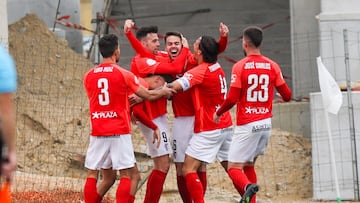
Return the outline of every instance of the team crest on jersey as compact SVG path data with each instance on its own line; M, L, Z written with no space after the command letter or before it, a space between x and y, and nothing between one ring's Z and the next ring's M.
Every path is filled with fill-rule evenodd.
M231 77L231 83L232 83L236 82L236 78L237 78L236 74L232 74Z
M192 81L193 75L189 73L185 73L184 76L185 77L190 81L191 79Z
M156 64L156 61L152 59L147 59L146 61L147 65L152 66Z

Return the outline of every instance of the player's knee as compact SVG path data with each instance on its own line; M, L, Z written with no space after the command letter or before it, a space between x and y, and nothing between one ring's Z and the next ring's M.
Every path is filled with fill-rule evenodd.
M133 175L132 173L131 180L135 182L139 182L141 179L141 177L140 173L134 173Z
M103 180L104 185L107 187L111 187L115 182L116 178L116 176L113 178L108 178Z
M154 169L161 171L165 173L169 173L168 172L170 168L171 163L170 162L170 158L167 156L161 156L163 157L159 157L153 161L155 162Z
M196 171L192 171L192 169L188 167L185 166L185 164L182 168L182 173L184 177L189 173L191 172L195 172Z

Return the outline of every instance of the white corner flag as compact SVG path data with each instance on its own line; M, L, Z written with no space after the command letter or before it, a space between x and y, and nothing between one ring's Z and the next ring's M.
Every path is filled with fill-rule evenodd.
M337 114L342 104L342 94L340 88L333 77L331 75L323 64L320 56L318 57L317 58L317 62L319 79L319 83L323 101L324 107L326 111L333 114Z
M332 139L331 130L328 113L337 114L342 104L342 94L340 89L338 85L335 80L328 71L323 64L321 60L321 57L317 57L318 72L319 78L319 82L324 108L325 118L328 134L330 151L331 161L331 166L332 166L337 198L337 203L341 203L340 192L337 174L333 143Z

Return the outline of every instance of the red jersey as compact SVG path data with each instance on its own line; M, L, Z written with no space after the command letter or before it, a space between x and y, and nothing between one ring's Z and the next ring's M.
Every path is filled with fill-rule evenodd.
M195 115L194 106L192 99L192 90L188 90L190 91L178 92L172 96L172 106L173 112L175 117L186 116L193 116Z
M195 115L194 106L192 99L192 90L187 91L179 92L173 95L172 102L172 107L174 114L175 117L186 116L193 116ZM186 66L184 72L185 72L197 66L199 64L198 63L194 56L191 52L188 53ZM219 46L219 54L225 50L227 46L228 37L220 37L218 42ZM183 74L178 74L173 76L176 80L177 79L183 76Z
M146 77L150 74L154 74L155 68L156 61L152 59L144 57L139 56L141 55L137 55L132 59L131 66L131 72L140 77ZM167 113L167 99L165 98L160 98L158 99L153 101L149 101L151 107L152 113L152 119L156 118Z
M195 110L195 115L194 132L196 133L218 129L226 128L232 126L231 116L229 112L225 112L220 118L220 122L216 124L213 120L213 116L215 112L220 106L224 101L226 96L227 90L227 86L224 72L219 63L211 64L207 63L203 63L186 72L183 77L177 80L182 86L184 91L189 90L187 89L192 88L192 98Z
M185 59L189 49L184 48L177 60L172 63L168 62L164 56L158 55L155 59L148 57L143 57L138 54L132 59L131 66L131 72L140 77L146 77L151 74L173 74L182 73L185 62ZM156 118L167 113L167 98L161 98L150 102L153 118Z
M138 120L145 125L150 128L154 130L156 130L157 127L155 123L154 124L152 120L153 118L149 100L145 100L141 102L136 104L131 107L131 110L133 114L136 118ZM148 83L142 78L138 78L139 82L139 84L148 89L149 87ZM133 92L129 93L131 94L135 93Z
M241 92L240 97L237 103L237 125L241 125L271 117L272 117L272 105L274 94L274 88L285 83L279 66L277 63L266 57L261 55L250 55L233 65L230 86L232 87L241 88Z
M96 136L108 136L118 134L128 134L131 132L130 121L130 109L128 99L129 91L137 92L139 85L137 77L132 73L124 69L113 63L102 63L87 72L84 77L84 86L86 90L89 101L90 117L92 128L91 135Z
M195 114L194 105L192 99L192 90L188 90L190 91L186 91L178 92L172 96L172 106L173 112L175 117L188 116L194 116ZM187 57L187 61L186 66L184 72L185 72L197 66L197 62L194 58L193 54L190 51ZM173 78L176 79L180 78L184 75L182 74L184 73L180 74L173 75ZM170 60L170 57L168 57L168 60Z

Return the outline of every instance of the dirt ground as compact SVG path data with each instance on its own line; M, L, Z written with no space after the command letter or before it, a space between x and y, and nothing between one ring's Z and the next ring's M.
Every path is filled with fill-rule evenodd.
M45 192L53 191L52 196L59 194L68 201L62 200L64 202L81 202L83 182L86 174L83 165L83 160L88 142L89 125L88 112L88 105L82 84L82 78L84 74L93 64L81 55L68 48L66 41L55 36L35 14L29 14L17 22L9 26L9 48L16 61L19 81L19 88L16 96L17 112L17 131L18 171L16 180L13 187L15 202L47 202ZM266 155L259 158L256 169L260 188L258 195L258 202L311 202L312 189L311 142L302 136L274 128L271 139ZM239 198L228 177L218 163L208 164L208 189L206 195L207 202L235 202ZM133 137L138 163L144 182L151 167L151 160L144 155L145 149L145 143L136 126L133 126ZM161 202L181 202L176 188L174 168L172 167L164 187L164 193ZM136 196L138 203L143 198L146 184L143 184ZM107 197L111 203L114 194L113 189ZM25 200L20 197L34 196L36 200ZM29 194L25 191L36 191L41 192ZM171 122L171 112L168 118Z

